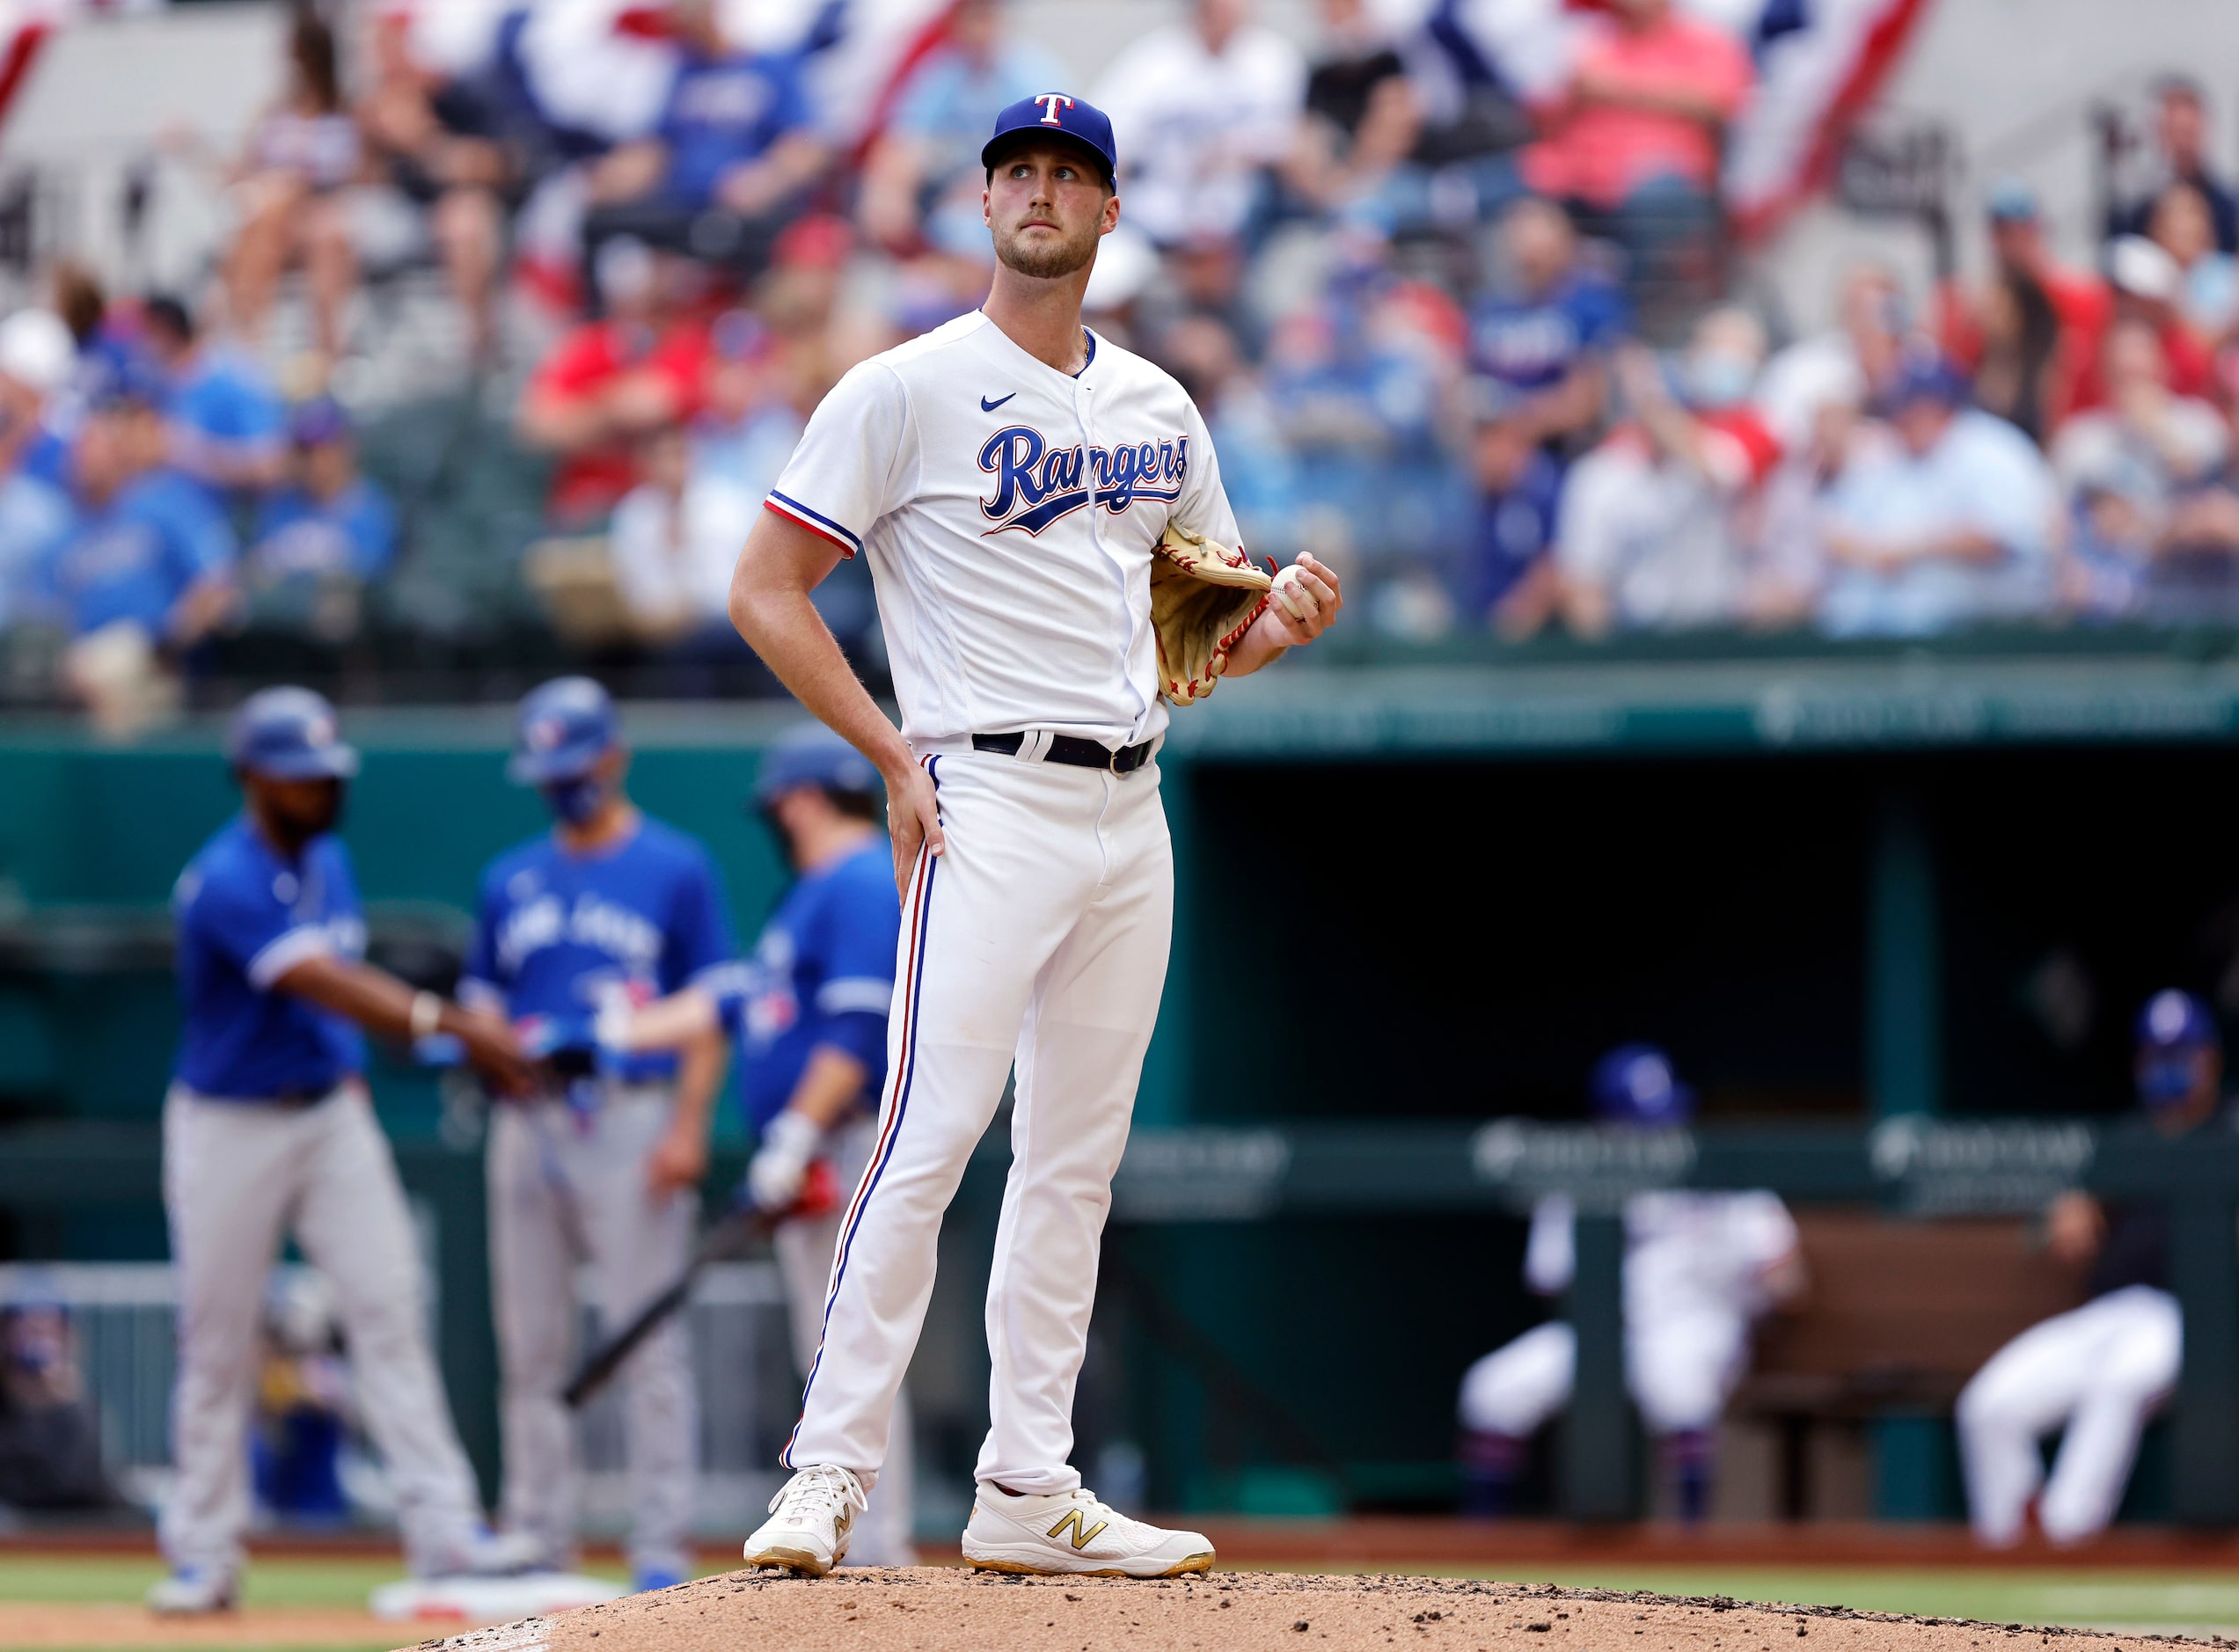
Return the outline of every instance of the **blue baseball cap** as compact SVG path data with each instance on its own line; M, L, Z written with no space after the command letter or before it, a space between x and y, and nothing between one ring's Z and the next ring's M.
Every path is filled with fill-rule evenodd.
M298 404L290 410L289 420L289 436L295 446L309 448L343 441L352 434L350 420L340 403L331 397L319 396Z
M1692 1117L1695 1100L1694 1090L1679 1081L1669 1059L1658 1048L1644 1043L1631 1043L1612 1049L1595 1065L1589 1083L1590 1097L1596 1115L1608 1122L1650 1128L1683 1124Z
M811 724L788 732L773 743L763 757L754 787L755 808L765 809L786 793L803 786L816 786L829 792L874 794L882 788L876 768L843 738L821 724Z
M273 779L291 780L351 778L359 771L359 753L340 739L338 715L323 696L302 687L282 686L259 691L238 706L229 725L223 749L231 766Z
M508 768L508 778L518 785L540 786L580 778L619 742L619 718L607 690L591 678L577 676L556 678L538 687L523 698L518 713L515 751Z
M1965 373L1952 361L1934 347L1907 351L1900 362L1898 371L1880 398L1881 410L1891 413L1922 400L1934 401L1949 407L1964 406L1971 398L1972 387Z
M2164 1106L2184 1100L2192 1092L2197 1074L2193 1058L2202 1050L2221 1050L2221 1039L2211 1012L2201 998L2177 989L2167 989L2152 995L2140 1012L2137 1027L2136 1079L2140 1100L2149 1107Z
M1013 135L1023 134L1070 139L1095 156L1108 184L1116 184L1116 152L1110 121L1104 113L1083 100L1061 93L1043 93L1008 105L998 113L992 133L982 150L983 165L991 170Z
M2035 191L2025 181L2009 176L1996 179L1988 192L1986 201L1987 216L1995 223L2025 223L2036 221L2039 215L2039 203Z

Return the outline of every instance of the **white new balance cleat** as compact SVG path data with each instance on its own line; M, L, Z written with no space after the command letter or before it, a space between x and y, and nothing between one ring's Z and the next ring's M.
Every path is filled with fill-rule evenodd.
M238 1602L238 1579L230 1571L183 1567L173 1571L150 1589L145 1602L150 1611L161 1616L199 1616L230 1612Z
M743 1550L748 1566L777 1568L818 1578L843 1561L857 1517L866 1507L867 1494L856 1474L842 1466L823 1465L797 1472L769 1504L773 1516L750 1536Z
M962 1538L962 1554L974 1568L1020 1573L1156 1578L1210 1571L1215 1557L1211 1542L1199 1532L1162 1529L1123 1516L1085 1488L1053 1495L1013 1495L985 1482L977 1486L972 1515Z

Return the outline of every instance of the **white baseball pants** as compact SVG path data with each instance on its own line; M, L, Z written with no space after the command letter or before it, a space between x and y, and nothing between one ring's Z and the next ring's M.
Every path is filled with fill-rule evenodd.
M172 1401L173 1454L179 1478L158 1520L162 1550L172 1566L230 1574L242 1563L241 1537L250 1516L245 1434L258 1367L258 1330L267 1278L284 1232L333 1284L347 1341L354 1394L393 1486L408 1562L417 1574L435 1571L469 1539L482 1518L478 1490L455 1430L426 1335L424 1288L413 1228L389 1147L362 1085L353 1079L307 1107L209 1099L175 1083L164 1106L164 1190L179 1291L179 1364Z
M886 1461L856 1525L846 1560L851 1564L878 1566L914 1565L914 1441L906 1386L897 1390L891 1414ZM772 1234L772 1245L784 1282L789 1323L798 1369L804 1379L814 1364L823 1331L824 1301L841 1227L842 1210L836 1209L818 1217L786 1221ZM838 1184L851 1189L860 1183L877 1138L876 1121L859 1115L831 1132L823 1144Z
M920 859L904 903L886 1080L874 1155L844 1217L826 1299L823 1337L784 1466L842 1465L871 1484L889 1455L890 1417L932 1292L940 1223L1016 1064L1012 1157L985 1300L991 1425L975 1475L1023 1493L1073 1489L1072 1407L1094 1294L1103 1223L1164 982L1172 923L1172 856L1154 764L1127 776L968 750L923 757L938 786L947 852Z
M1745 1366L1749 1321L1741 1314L1692 1312L1626 1328L1627 1384L1650 1433L1657 1436L1714 1427ZM1574 1386L1576 1336L1569 1323L1543 1323L1474 1363L1464 1376L1459 1403L1460 1422L1467 1429L1527 1437L1569 1402Z
M2128 1479L2143 1424L2176 1386L2182 1359L2182 1317L2177 1299L2166 1291L2140 1284L2118 1290L2029 1328L1999 1350L1971 1380L1957 1402L1956 1419L1973 1529L1983 1543L2005 1547L2020 1540L2028 1504L2043 1486L2038 1517L2045 1536L2055 1543L2076 1543L2102 1531L2114 1516ZM2058 1429L2065 1431L2050 1479L2045 1478L2038 1442Z
M677 1278L690 1260L698 1200L679 1193L655 1205L647 1189L647 1160L670 1124L673 1100L665 1088L611 1086L596 1111L580 1115L555 1099L494 1107L486 1159L496 1326L501 1359L505 1526L538 1536L555 1561L573 1555L578 1509L574 1418L560 1397L578 1356L577 1267L589 1262L592 1305L604 1334L617 1330ZM622 1367L625 1434L633 1509L630 1560L634 1571L690 1574L689 1536L696 1502L699 1423L686 1318L678 1314L649 1336Z

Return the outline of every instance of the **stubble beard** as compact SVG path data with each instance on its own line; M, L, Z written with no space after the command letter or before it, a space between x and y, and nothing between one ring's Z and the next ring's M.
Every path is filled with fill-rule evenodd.
M994 251L1000 263L1023 276L1042 280L1055 280L1073 274L1089 264L1095 255L1100 233L1093 223L1079 237L1035 244L1026 244L1017 230L994 237Z

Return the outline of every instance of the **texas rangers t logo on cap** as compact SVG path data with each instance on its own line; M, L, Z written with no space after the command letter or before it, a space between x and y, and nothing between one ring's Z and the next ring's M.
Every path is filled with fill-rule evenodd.
M1094 106L1068 94L1052 92L1032 95L1006 106L997 115L991 135L981 151L982 164L991 170L1013 143L1048 142L1057 135L1093 154L1109 184L1116 179L1117 157L1109 118Z

